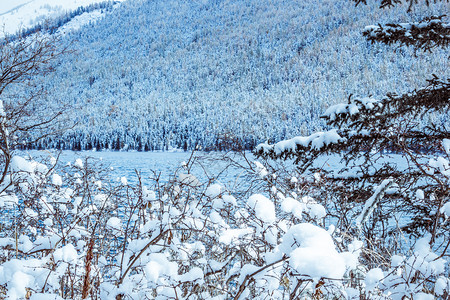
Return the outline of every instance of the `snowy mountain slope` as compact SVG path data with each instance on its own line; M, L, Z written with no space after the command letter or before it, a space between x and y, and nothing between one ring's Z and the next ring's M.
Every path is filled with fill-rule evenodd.
M436 50L432 55L416 53L410 49L372 45L365 41L360 31L369 24L418 19L430 13L441 14L446 10L445 4L438 3L430 8L416 6L413 14L407 15L403 6L388 10L379 10L375 5L356 7L347 0L300 1L284 0L261 1L257 0L211 1L152 0L125 2L105 18L65 37L77 52L64 58L56 72L41 80L47 88L50 101L62 101L79 108L72 115L79 125L60 139L43 140L42 147L83 148L106 148L165 149L169 147L192 148L198 145L210 149L242 145L249 148L257 143L268 139L275 141L316 130L322 126L319 116L329 105L346 99L349 94L382 96L389 92L405 92L424 85L432 73L447 78L450 74L446 50Z
M97 3L104 2L104 0L13 0L0 0L0 25L3 29L0 35L2 37L5 33L10 34L15 34L20 29L25 29L33 26L48 19L52 19L60 17L64 14L75 9Z
M15 10L16 10L30 2L30 0L25 0L9 1L3 0L1 1L0 2L0 15L2 16L10 13Z

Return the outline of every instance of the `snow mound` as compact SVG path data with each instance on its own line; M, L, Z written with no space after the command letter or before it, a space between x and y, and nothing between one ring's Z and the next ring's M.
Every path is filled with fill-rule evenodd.
M276 218L275 211L275 206L273 202L271 200L264 196L260 194L255 194L249 197L247 204L254 209L256 217L266 223L271 223L275 222Z
M337 252L333 241L329 233L324 229L309 223L301 223L290 228L283 238L283 242L280 246L280 250L290 256L289 264L300 274L314 278L319 278L324 277L337 279L342 278L346 270L346 265L344 257Z

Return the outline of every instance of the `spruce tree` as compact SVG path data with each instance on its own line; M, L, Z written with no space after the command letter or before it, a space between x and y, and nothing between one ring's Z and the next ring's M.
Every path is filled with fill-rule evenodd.
M425 87L403 94L389 93L379 100L369 96L364 98L349 96L346 102L332 106L326 110L323 117L329 130L274 143L258 145L254 152L257 157L268 159L293 159L300 174L314 173L321 174L321 191L323 198L336 200L336 215L342 228L348 228L349 232L360 230L369 247L381 254L401 247L388 249L385 242L384 248L376 246L380 240L388 241L393 235L415 237L430 236L430 245L442 252L443 256L449 254L450 238L450 225L447 219L450 200L450 127L449 123L450 93L450 80L431 74ZM409 46L430 56L435 48L447 48L450 40L450 25L444 16L430 16L418 22L367 26L362 33L371 43L379 42L389 45ZM323 168L324 163L320 158L332 154L342 161L337 171ZM402 2L397 0L382 0L380 6L385 8ZM365 0L356 0L356 4L365 3ZM409 10L415 1L410 1Z

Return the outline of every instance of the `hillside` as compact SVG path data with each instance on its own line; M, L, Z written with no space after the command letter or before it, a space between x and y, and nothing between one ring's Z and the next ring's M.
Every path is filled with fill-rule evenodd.
M67 21L83 13L113 5L111 1L99 0L15 0L13 1L2 1L0 4L0 24L2 29L0 32L0 37L7 35L12 35L16 34L18 30L26 32L41 27L45 24L54 22L54 20L58 20L60 26L62 20ZM121 2L117 0L113 2Z
M127 1L97 22L65 36L65 42L76 51L64 57L55 72L38 80L48 90L47 103L58 101L74 106L73 119L78 125L62 137L43 140L39 147L53 147L78 149L99 148L151 150L173 147L188 149L200 146L204 149L220 149L224 147L253 147L256 143L268 140L275 141L312 132L324 126L318 116L331 104L344 101L350 94L381 97L389 92L407 92L424 85L432 73L442 77L449 77L448 52L438 49L430 55L403 48L393 49L382 45L372 45L363 39L361 32L365 25L398 21L417 20L428 13L443 14L446 10L445 2L428 8L417 6L411 15L406 15L406 8L401 6L388 10L379 10L374 3L356 8L349 0L299 1L275 0L202 1L154 0L150 1Z

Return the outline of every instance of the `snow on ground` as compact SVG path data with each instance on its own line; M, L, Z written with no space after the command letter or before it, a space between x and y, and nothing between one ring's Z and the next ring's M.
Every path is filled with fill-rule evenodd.
M73 18L71 21L64 25L59 28L58 32L62 34L64 34L70 31L78 30L79 29L85 25L95 22L103 17L104 14L99 10L96 10L91 12L82 14Z
M9 34L13 34L17 32L17 30L27 28L33 26L42 21L49 18L55 18L60 16L67 12L77 9L79 7L87 6L96 3L104 2L104 0L13 0L0 0L0 21L1 31L0 36L2 36L6 33ZM77 25L73 25L68 28L76 29L89 22L89 20L94 20L98 19L100 12L95 12L93 13L86 13L76 19L78 20Z

